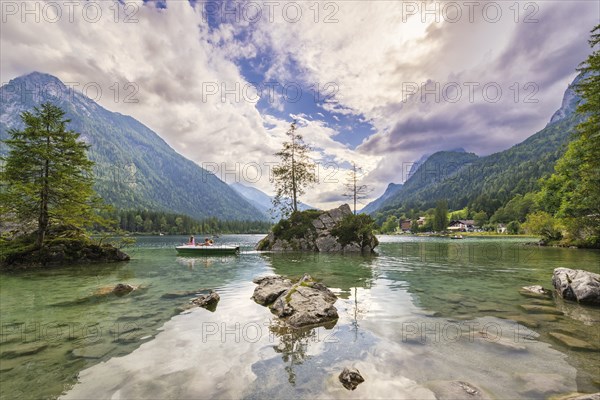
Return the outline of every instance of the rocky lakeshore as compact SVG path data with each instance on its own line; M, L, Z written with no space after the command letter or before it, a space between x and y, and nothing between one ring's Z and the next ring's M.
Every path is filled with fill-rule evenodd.
M106 263L128 261L130 260L130 256L119 249L109 244L94 244L86 240L68 240L64 241L57 241L39 249L31 247L26 247L19 251L12 252L3 258L0 262L0 269L8 270L41 267L49 267L76 264Z
M582 304L587 304L596 306L600 306L600 274L594 273L588 271L565 268L556 268L553 273L552 283L558 294L566 300L575 301Z

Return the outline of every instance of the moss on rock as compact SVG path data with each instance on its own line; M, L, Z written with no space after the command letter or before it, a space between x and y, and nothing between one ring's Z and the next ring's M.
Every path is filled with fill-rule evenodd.
M268 235L257 244L256 249L262 251L268 250L277 251L301 251L334 253L345 252L356 252L369 253L379 244L373 233L374 224L372 218L364 214L358 215L352 214L349 206L345 204L337 208L326 211L309 210L293 213L289 219L283 219L276 224Z
M130 260L129 256L110 244L96 244L88 237L79 232L75 233L69 232L62 232L61 236L51 236L40 249L35 244L35 238L34 234L23 235L10 239L3 238L0 244L4 249L0 255L0 269L21 269L33 267L57 266L78 263L114 262Z

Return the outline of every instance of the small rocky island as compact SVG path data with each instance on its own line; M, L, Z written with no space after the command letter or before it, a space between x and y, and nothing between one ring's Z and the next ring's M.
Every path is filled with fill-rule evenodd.
M373 220L365 214L354 215L348 205L345 204L337 208L326 211L310 210L293 213L288 219L283 219L276 224L268 235L258 243L256 250L317 252L330 253L357 253L370 254L379 243L373 232Z
M49 230L47 239L41 247L35 246L35 233L28 233L14 236L10 238L5 237L0 240L0 245L4 246L4 250L0 257L0 269L21 269L33 267L45 267L58 266L79 263L102 263L128 261L131 257L109 243L100 243L91 239L81 231L68 229L62 226L58 226Z

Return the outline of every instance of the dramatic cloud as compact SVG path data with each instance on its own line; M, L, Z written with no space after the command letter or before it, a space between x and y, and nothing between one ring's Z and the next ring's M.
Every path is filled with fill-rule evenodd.
M251 38L257 43L264 43L275 55L271 73L285 80L286 65L294 63L302 66L303 78L308 82L336 82L341 89L328 109L365 116L378 130L356 149L359 154L384 156L369 178L381 193L388 181L401 181L403 165L410 163L424 153L459 147L484 155L505 149L523 140L543 127L560 104L564 90L576 74L575 68L590 53L586 38L597 21L598 3L582 1L565 3L556 1L517 4L501 2L474 3L471 11L466 3L455 2L461 10L461 17L443 2L384 2L364 3L358 2L338 2L337 23L330 24L304 19L294 24L272 23L260 25ZM303 11L311 16L310 4Z
M589 30L597 23L598 3L585 1L524 3L488 2L483 3L386 1L368 2L204 2L170 1L163 6L140 1L114 2L2 2L1 82L35 70L50 73L82 89L92 82L100 86L102 96L87 93L108 109L131 115L157 132L179 152L230 181L245 180L269 192L268 170L292 118L298 119L301 133L312 146L325 176L331 177L332 163L338 166L332 178L309 192L303 202L326 208L337 203L348 164L353 161L363 167L376 196L391 182L403 181L405 166L426 153L459 147L484 155L510 147L542 128L559 105L565 88L575 75L574 69L587 55ZM302 98L289 100L292 92L270 91L267 82L292 83L304 90ZM309 89L327 94L326 99L309 99ZM345 144L351 134L359 135L356 148ZM256 164L263 174L256 180Z

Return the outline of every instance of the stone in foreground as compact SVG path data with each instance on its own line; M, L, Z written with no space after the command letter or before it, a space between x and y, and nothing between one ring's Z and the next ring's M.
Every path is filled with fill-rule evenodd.
M553 274L552 283L559 295L566 300L570 300L585 304L600 306L600 275L598 274L582 270L575 270L567 268L556 268Z
M561 333L555 332L550 332L549 335L564 345L572 349L577 350L587 350L592 351L597 349L591 344L582 340Z
M556 397L552 397L549 399L554 400L600 400L600 392L588 394L575 392L577 393L573 393L562 396Z
M119 297L125 295L136 289L132 285L120 283L116 285L112 291L112 293Z
M210 311L214 312L220 299L220 297L216 292L212 291L210 293L205 295L201 295L195 299L192 300L191 303L198 306L206 309Z
M252 298L261 305L269 305L272 312L293 328L320 325L335 321L339 318L337 310L333 305L338 298L329 289L322 284L314 281L309 275L305 274L302 279L295 284L291 285L291 281L279 276L273 276L254 280L258 285ZM275 297L275 301L269 301Z
M266 306L271 304L284 292L292 287L292 283L289 279L279 276L274 275L254 279L253 282L258 285L254 291L253 298L258 304Z
M115 296L121 297L130 293L139 288L136 286L134 286L127 283L119 283L113 287L111 286L105 286L98 289L94 292L94 296L106 296L112 294L117 295Z
M351 390L355 390L358 385L364 381L364 379L357 368L349 368L345 367L341 374L339 376L339 380L346 389Z
M550 295L550 291L546 290L542 286L538 285L531 285L533 286L528 286L522 287L520 293L525 296L530 297L546 297Z

